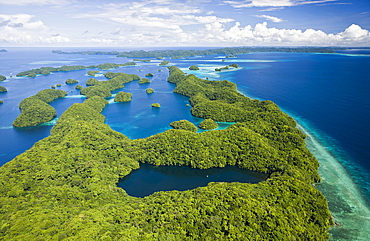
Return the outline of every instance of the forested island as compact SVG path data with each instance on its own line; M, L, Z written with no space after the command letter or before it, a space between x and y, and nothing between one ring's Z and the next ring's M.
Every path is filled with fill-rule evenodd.
M97 65L93 65L87 66L77 65L67 66L65 65L61 67L41 67L41 68L24 71L17 74L15 75L18 77L35 77L38 75L48 75L53 72L70 71L80 70L92 68L96 68L104 70L107 70L113 68L117 68L125 66L132 66L137 64L134 62L128 62L124 64L106 63ZM92 72L89 73L92 74ZM94 76L96 72L95 71Z
M37 142L32 148L1 167L0 178L0 211L0 235L5 240L217 240L327 240L329 227L332 222L325 197L311 185L321 180L318 174L318 162L305 146L305 135L297 129L295 121L279 109L273 102L252 100L237 92L236 85L228 81L210 81L184 74L178 67L170 66L169 82L177 85L173 92L190 97L191 112L194 116L215 121L237 122L224 130L213 130L197 133L193 126L185 121L170 123L175 128L146 138L131 140L124 135L113 130L104 123L105 117L100 113L108 102L104 98L111 95L111 91L139 77L122 73L106 73L107 80L81 90L88 98L82 103L73 104L62 114L48 137ZM269 174L268 179L257 184L239 183L211 183L207 186L185 191L157 192L144 198L131 197L122 189L117 186L118 180L138 168L140 162L158 165L184 165L201 169L230 165Z
M334 48L322 47L298 47L294 48L288 47L230 47L228 48L221 48L201 50L152 50L154 51L135 50L126 52L108 51L72 51L70 52L58 50L53 50L52 53L61 54L71 54L94 55L116 55L117 57L138 58L148 58L152 57L154 58L169 57L176 58L196 56L203 55L219 55L234 56L240 54L245 54L251 52L301 52L314 53L335 53Z
M35 95L27 98L22 101L19 105L19 109L21 110L21 114L16 118L12 124L15 127L30 127L39 125L52 120L56 115L56 110L51 106L48 103L58 98L61 98L67 95L67 92L61 90L47 89L39 92Z

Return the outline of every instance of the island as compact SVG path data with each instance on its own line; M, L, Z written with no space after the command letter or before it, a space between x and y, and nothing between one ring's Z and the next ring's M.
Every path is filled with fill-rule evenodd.
M105 81L94 81L94 84L85 88L82 88L80 91L81 94L86 96L86 98L89 98L95 96L99 96L104 98L112 96L111 95L111 91L114 90L123 88L125 86L122 84L131 82L131 81L140 79L140 77L134 74L117 73L109 72L108 72L103 75L109 80Z
M101 71L89 71L88 70L87 75L91 76L95 76L96 74L100 72Z
M150 83L150 80L146 78L142 78L137 82L140 84L145 84Z
M132 140L123 134L113 130L106 124L102 111L108 102L101 93L121 88L124 81L131 81L136 77L126 74L106 73L107 80L81 90L88 89L88 98L82 103L73 104L61 115L49 136L39 141L29 149L1 167L0 182L2 238L6 240L37 240L41 238L47 240L121 240L287 240L328 240L328 228L333 224L326 198L312 185L320 180L317 161L305 146L305 136L296 126L295 120L281 111L277 105L270 101L253 100L239 93L235 84L228 81L208 81L192 75L187 75L175 66L169 66L168 82L174 84L174 92L189 97L192 116L215 121L237 122L224 130L211 130L199 133L181 128L168 130L146 138ZM196 169L221 168L229 165L268 174L267 180L255 184L243 183L211 182L207 186L184 191L162 191L143 198L129 196L122 188L117 187L118 180L126 176L139 167L139 163L147 163L155 165L185 165ZM186 126L185 121L174 126Z
M78 90L80 90L84 88L80 85L76 85L75 89Z
M199 70L199 67L195 65L193 65L189 67L189 70Z
M148 59L133 59L133 61L142 62L149 62L152 60Z
M65 83L70 85L71 84L79 83L78 82L78 81L74 79L67 79L65 82Z
M127 102L131 101L132 97L132 94L130 93L124 92L122 91L118 93L117 94L114 98L114 101L117 102Z
M71 54L94 55L116 55L117 57L136 58L148 58L152 57L155 58L170 57L174 59L179 58L196 56L211 55L224 55L227 57L234 57L239 54L246 54L250 52L296 52L319 53L334 53L337 48L321 47L267 47L230 47L228 48L220 48L201 50L152 50L154 51L135 50L126 52L106 51L72 51L70 52L58 50L53 50L52 53L59 54Z
M2 86L0 86L0 93L5 92L7 92L7 88Z
M181 129L193 132L197 132L198 130L198 129L194 124L187 120L178 120L180 121L175 121L170 123L170 126L175 129Z
M55 99L65 97L67 94L67 92L61 90L47 89L39 92L35 95L27 98L21 101L19 105L19 109L21 110L21 114L16 118L12 124L15 127L21 128L22 127L30 127L39 125L52 120L56 115L56 111L53 107L48 104Z
M152 107L159 108L162 106L158 103L153 103L151 106Z
M96 65L85 66L79 65L66 66L66 65L59 67L41 67L41 68L24 71L17 74L15 75L18 77L35 77L38 75L48 75L53 72L62 72L80 70L92 68L95 68L104 70L108 70L113 68L117 68L125 66L132 66L137 64L134 62L128 62L124 64L107 63Z
M6 80L6 77L2 75L0 75L0 81L2 81Z
M147 88L146 91L147 94L151 94L154 93L154 89L150 88Z
M163 61L158 65L161 66L165 66L169 64L170 62L165 60Z

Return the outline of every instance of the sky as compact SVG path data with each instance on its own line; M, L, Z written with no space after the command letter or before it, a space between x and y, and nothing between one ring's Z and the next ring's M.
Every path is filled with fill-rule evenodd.
M152 0L148 1L88 0L0 0L0 47L56 46L77 47L105 47L109 46L152 47L204 46L212 47L255 46L370 46L370 0Z

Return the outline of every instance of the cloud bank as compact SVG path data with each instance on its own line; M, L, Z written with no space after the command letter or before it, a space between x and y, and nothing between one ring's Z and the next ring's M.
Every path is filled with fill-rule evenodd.
M290 29L270 27L266 22L261 22L254 25L243 25L232 18L216 16L213 12L204 10L184 2L168 0L153 0L116 3L109 3L97 6L83 12L72 13L65 17L66 25L60 28L68 32L59 31L54 27L48 26L34 15L26 14L20 14L12 15L0 14L0 45L9 46L141 46L259 46L368 46L370 42L370 35L368 30L362 28L354 23L340 33L329 33L316 29ZM249 7L269 7L275 9L291 6L328 2L333 2L333 0L255 0L251 1L223 1L236 8ZM12 4L47 4L56 1L48 0L14 0ZM283 22L283 19L268 15L251 15L258 18L277 23Z
M8 15L0 15L0 43L4 44L8 43L11 44L16 44L20 46L29 45L46 45L58 43L68 43L72 41L68 38L64 37L59 34L52 33L47 26L45 26L43 22L39 20L32 20L35 16L26 14Z

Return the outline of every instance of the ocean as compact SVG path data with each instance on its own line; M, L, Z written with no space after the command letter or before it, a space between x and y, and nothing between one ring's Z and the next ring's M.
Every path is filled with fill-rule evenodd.
M212 80L228 80L236 83L240 92L252 98L263 100L271 100L279 105L281 109L296 119L300 128L307 134L307 145L319 160L321 166L319 170L324 181L316 187L328 198L330 210L340 226L331 229L332 240L366 240L370 235L369 205L370 195L370 134L369 124L370 114L370 50L349 50L331 54L295 53L252 53L240 55L236 58L225 58L225 56L199 56L186 59L166 59L187 73ZM18 72L41 67L56 67L64 65L89 65L107 63L125 63L133 60L102 55L66 55L52 54L50 48L7 48L8 52L0 52L0 74L9 78L0 84L9 90L5 93L0 93L0 98L4 103L0 105L0 165L4 164L31 147L35 142L47 136L55 120L35 128L18 129L12 128L12 123L19 114L18 104L25 98L56 84L62 84L61 88L69 93L66 98L56 100L50 104L56 108L59 117L72 103L82 103L85 98L74 89L75 85L67 85L63 82L69 78L77 79L82 86L88 78L87 70L53 73L47 76L38 76L34 78L22 78L14 77ZM154 73L150 84L139 85L135 82L125 84L124 89L113 92L124 91L134 94L130 103L113 103L112 98L103 113L106 117L106 122L113 129L127 135L130 139L143 138L170 129L169 123L176 120L186 119L196 124L203 120L191 116L187 97L172 93L174 85L167 82L168 72L166 67L157 66L162 60L153 59L147 63L140 62L135 66L128 66L108 71L136 74L143 78L148 73ZM238 64L239 68L217 72L213 69L234 63ZM160 109L149 107L154 101L162 104ZM200 67L200 71L192 71L187 68L194 64ZM147 95L144 90L149 87L156 91L151 95ZM97 80L105 80L104 76L98 75ZM220 128L225 128L228 124L222 123Z

